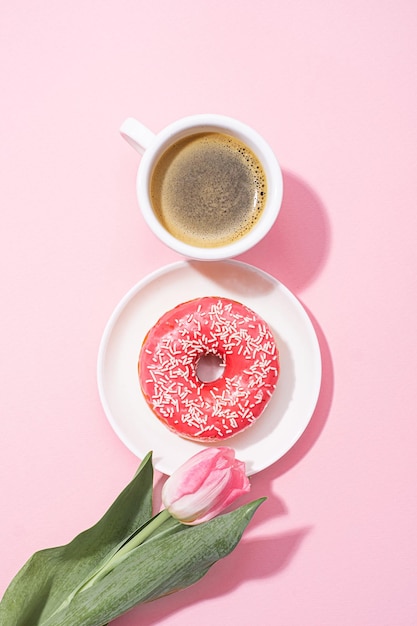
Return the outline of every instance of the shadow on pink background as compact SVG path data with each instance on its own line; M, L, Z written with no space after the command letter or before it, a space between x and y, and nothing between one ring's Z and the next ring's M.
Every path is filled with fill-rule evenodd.
M34 550L69 541L76 533L96 521L137 468L137 459L123 446L105 420L96 385L97 348L107 319L120 298L141 278L179 258L150 235L138 210L134 187L138 160L117 132L121 121L132 114L155 131L181 116L208 111L230 115L253 126L269 142L284 170L284 198L278 221L263 241L240 258L277 278L304 303L318 335L323 363L322 387L315 412L303 435L281 460L253 477L251 497L268 496L235 551L191 589L143 606L115 621L115 626L199 624L319 626L417 626L416 569L417 400L415 331L417 312L416 112L417 4L409 0L330 2L171 2L64 3L3 0L0 12L0 66L2 93L0 166L2 329L1 453L3 517L2 590Z
M274 481L299 463L310 451L322 433L330 413L333 394L333 367L330 349L323 331L311 311L307 310L319 340L322 360L322 383L316 408L306 429L300 438L284 457L270 467L252 478L251 492L242 502L266 496L267 500L258 510L252 522L249 539L244 539L231 556L221 562L222 574L220 580L216 575L216 564L210 570L201 583L174 596L136 608L114 622L119 626L128 625L136 615L143 626L152 626L190 605L218 599L253 579L260 580L279 575L290 563L302 547L303 543L311 528L307 526L297 527L266 537L252 537L263 524L281 518L289 513L283 499L276 496L273 491ZM278 278L296 295L316 279L325 265L330 245L330 233L325 209L316 194L294 174L284 172L284 185L285 193L279 219L267 237L254 249L241 256L240 260L259 267ZM161 476L155 487L155 500L158 507L160 503L160 490L165 479Z
M191 605L198 605L207 601L218 601L226 598L229 593L243 586L250 580L265 580L282 572L301 548L303 541L310 531L310 527L300 527L267 536L260 536L262 525L285 516L288 512L283 500L273 493L271 477L262 472L262 477L258 476L252 482L251 493L241 503L266 496L267 500L261 505L251 522L249 538L244 538L231 555L212 567L201 581L175 595L136 607L113 622L115 626L128 626L136 616L142 626L152 626ZM155 490L157 498L164 479L157 483ZM221 568L221 577L216 575L217 568Z
M302 290L311 285L318 276L326 262L330 248L330 227L325 208L317 195L307 184L294 174L283 170L284 192L281 209L275 224L261 243L240 257L241 260L261 268L274 276L298 296Z
M301 300L300 293L317 279L326 263L330 248L330 228L325 208L316 193L295 174L284 171L284 195L281 210L275 225L260 244L240 257L244 261L261 268L277 278ZM288 471L305 456L320 436L330 412L333 394L334 377L331 353L325 334L314 314L302 303L310 317L319 341L322 361L322 382L318 402L311 420L301 438L284 457L263 473L263 477L269 476L270 480Z

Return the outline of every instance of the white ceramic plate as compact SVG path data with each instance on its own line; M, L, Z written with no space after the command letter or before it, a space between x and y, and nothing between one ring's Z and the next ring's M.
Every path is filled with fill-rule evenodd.
M318 341L309 317L300 303L291 292L273 277L247 264L232 260L216 262L184 261L167 266L148 276L129 291L114 310L104 331L98 354L98 384L100 397L106 415L115 432L126 446L141 459L152 449L155 469L169 475L186 460L202 448L204 444L186 440L170 432L154 415L145 401L139 386L137 370L138 356L143 339L148 331L166 311L187 300L204 296L228 297L246 304L266 320L274 334L280 351L281 373L277 388L263 414L256 423L245 431L219 444L234 447L238 459L245 461L248 475L253 475L277 461L295 444L311 419L318 397L321 381L321 359Z

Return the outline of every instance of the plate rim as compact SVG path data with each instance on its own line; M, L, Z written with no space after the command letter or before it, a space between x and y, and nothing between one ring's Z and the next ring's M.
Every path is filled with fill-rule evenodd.
M137 452L125 436L112 412L106 396L102 374L104 367L106 351L116 324L123 312L136 295L148 285L165 275L183 268L190 267L193 263L198 265L225 264L241 268L246 271L251 271L267 279L284 292L286 297L294 303L300 314L304 317L305 329L308 330L309 338L313 345L314 370L316 374L316 383L312 393L311 406L308 417L302 423L286 446L284 451L280 456L250 472L246 471L248 475L253 475L266 469L284 457L300 438L306 429L314 414L320 394L322 379L322 358L319 340L311 319L304 306L295 294L278 279L262 269L245 262L234 259L226 259L219 261L210 261L187 259L182 259L158 268L144 276L125 293L113 309L105 325L99 344L97 357L96 374L99 397L106 417L110 425L123 444L137 457ZM154 460L155 470L167 475L171 473L164 469ZM218 443L219 446L223 445L233 447L233 438Z

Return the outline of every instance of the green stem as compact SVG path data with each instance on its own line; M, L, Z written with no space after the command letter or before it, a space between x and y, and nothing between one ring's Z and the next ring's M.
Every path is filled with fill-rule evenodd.
M151 536L153 532L159 528L166 520L170 518L170 515L166 509L164 509L147 523L146 526L129 540L112 556L109 559L92 577L72 591L56 610L46 619L45 626L59 613L65 609L71 602L75 595L91 587L96 582L100 580L120 563L125 560L131 551L140 545Z
M102 566L99 571L82 586L78 591L81 592L91 587L96 582L100 580L118 565L125 560L131 551L140 545L151 536L153 532L163 524L170 516L169 512L165 509L164 509L149 522L140 532L135 535L128 541Z

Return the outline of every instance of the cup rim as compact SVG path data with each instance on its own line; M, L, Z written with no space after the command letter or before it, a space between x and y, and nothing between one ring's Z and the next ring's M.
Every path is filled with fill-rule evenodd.
M283 193L283 180L281 168L275 155L268 143L259 133L246 124L228 116L213 114L198 114L181 118L168 125L155 135L154 139L144 152L137 173L136 186L139 205L144 218L151 231L167 246L183 256L200 260L217 260L235 257L251 248L264 238L275 222L281 209ZM155 215L149 195L150 182L155 162L173 141L209 129L214 132L226 132L246 143L260 160L265 171L268 189L267 201L261 218L250 231L236 241L221 246L211 247L201 247L189 244L178 239L166 230Z

